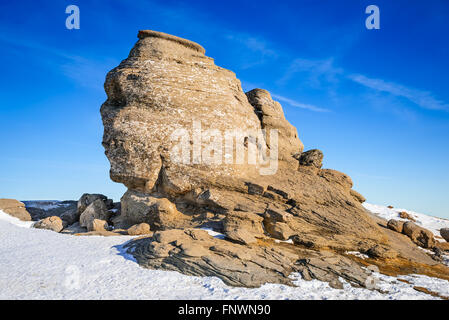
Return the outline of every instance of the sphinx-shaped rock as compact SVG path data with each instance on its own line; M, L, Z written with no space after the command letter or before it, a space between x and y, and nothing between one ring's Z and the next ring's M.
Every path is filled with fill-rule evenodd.
M205 49L190 41L154 31L139 31L138 41L127 58L107 75L105 89L108 97L101 109L105 129L103 143L111 168L110 173L112 180L125 184L131 190L122 198L122 223L128 227L137 223L148 223L153 231L174 228L196 227L209 222L211 216L223 221L221 227L231 239L247 234L244 228L236 229L232 222L235 218L224 220L227 214L247 216L258 215L265 226L267 235L281 240L299 233L324 234L333 245L345 247L364 239L379 241L383 236L375 223L370 220L351 190L353 181L346 175L335 170L321 169L322 152L311 151L300 158L303 147L296 130L285 118L280 103L273 101L267 90L255 89L245 94L242 90L239 81L231 71L216 66L211 58L205 56ZM274 203L278 212L288 212L292 217L288 222L272 220L265 210ZM299 165L299 159L309 159L312 166ZM253 221L247 228L250 234L255 230ZM267 158L272 171L263 171L267 166ZM253 241L251 236L244 236L244 241ZM243 152L243 161L238 161ZM271 131L278 134L271 137Z
M359 283L363 282L358 266L346 271L345 266L354 264L340 254L346 251L358 251L390 263L403 258L424 264L429 261L424 253L410 248L414 244L379 224L362 206L365 197L352 190L353 183L350 177L336 170L321 168L322 153L316 150L301 155L303 147L296 130L285 118L280 103L273 101L268 91L256 89L245 94L234 73L215 65L201 46L185 39L153 31L139 31L138 41L126 59L107 74L105 85L107 99L101 108L104 129L103 146L111 165L110 174L112 180L122 183L129 189L121 201L121 215L113 218L114 227L128 228L134 224L145 223L155 232L153 237L138 242L135 256L141 265L179 271L197 275L218 275L229 284L255 286L267 281L287 283L286 276L293 271L301 271L305 277L332 280L338 275ZM220 241L197 232L199 227L208 228L225 235ZM322 252L333 252L330 257L324 257Z

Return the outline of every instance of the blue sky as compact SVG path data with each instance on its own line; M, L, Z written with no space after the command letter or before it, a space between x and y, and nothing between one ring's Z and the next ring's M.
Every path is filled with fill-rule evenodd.
M77 199L85 192L103 193L118 200L126 188L109 180L109 165L101 145L103 131L99 109L105 98L103 84L106 73L126 57L136 41L138 29L153 29L193 40L206 48L206 54L214 58L217 65L234 70L246 91L256 87L267 89L282 103L287 118L297 129L306 149L318 148L324 151L324 166L345 172L353 178L356 189L366 196L369 202L407 208L416 211L449 218L448 192L449 188L449 4L446 0L410 1L347 0L333 1L189 1L74 1L2 1L0 5L0 38L2 69L0 80L0 196L22 199ZM375 3L380 9L380 30L366 30L365 25L365 7ZM74 3L80 7L80 30L65 29L66 6Z

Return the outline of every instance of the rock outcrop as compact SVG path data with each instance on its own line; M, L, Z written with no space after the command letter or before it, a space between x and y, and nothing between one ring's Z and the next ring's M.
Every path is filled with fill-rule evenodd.
M122 183L129 188L121 201L121 214L111 219L115 227L127 228L140 223L148 224L155 235L129 243L140 265L155 268L162 268L197 275L216 275L232 285L256 286L266 282L289 283L288 274L299 271L307 278L317 278L332 282L341 277L362 286L364 278L358 264L341 254L348 250L369 254L373 261L399 261L403 258L422 262L427 261L424 253L412 249L413 243L380 226L361 205L366 199L352 188L353 183L350 177L336 170L322 169L323 152L316 150L304 151L296 130L285 118L281 107L266 90L255 89L245 94L234 73L215 65L201 46L188 40L154 31L139 31L137 42L127 58L107 74L105 85L107 99L100 109L104 126L103 146L111 165L110 176L113 181ZM224 234L224 239L216 239L197 229L202 227ZM88 217L109 220L92 213ZM80 225L86 225L83 212ZM86 210L99 200L106 207L103 200L97 199Z
M63 222L60 217L55 216L51 216L43 219L37 222L33 225L34 228L52 230L50 231L61 232L63 229Z
M443 228L441 229L440 230L440 234L442 238L448 242L449 242L449 228Z
M31 215L30 214L25 207L25 204L17 200L13 199L0 199L0 210L1 210L6 213L23 221L31 221L32 219Z

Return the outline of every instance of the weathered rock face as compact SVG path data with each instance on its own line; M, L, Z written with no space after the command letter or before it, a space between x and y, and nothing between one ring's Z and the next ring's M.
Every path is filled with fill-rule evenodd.
M51 216L53 217L48 217L41 220L37 222L33 225L34 228L51 230L57 232L59 232L63 230L63 222L60 218L56 216Z
M442 228L441 230L440 228L440 232L441 238L442 236L444 240L445 239L448 243L449 241L449 228Z
M322 167L322 163L324 155L323 155L322 151L321 151L317 149L313 149L300 154L300 155L298 159L300 164L306 166L315 166L315 167L320 169Z
M188 226L191 219L178 211L175 205L166 198L155 197L139 192L128 190L122 198L122 211L121 218L127 223L132 225L142 223L148 223L152 229L161 230L161 229L182 228Z
M105 89L108 97L101 108L104 130L103 145L111 166L110 175L113 181L124 183L129 189L121 200L121 215L113 218L114 227L128 228L134 224L147 223L155 235L139 243L135 256L142 265L169 269L197 275L217 275L232 284L254 286L264 281L289 282L284 276L294 269L326 279L342 276L348 263L339 253L346 250L367 253L374 259L391 259L409 258L412 244L406 237L394 237L387 228L381 228L360 204L366 199L352 189L353 183L350 177L336 170L322 169L323 153L316 149L302 154L303 147L296 130L285 118L281 107L266 90L256 89L245 94L233 73L214 64L201 46L184 39L152 31L140 31L137 42L127 58L107 75ZM275 240L293 240L293 257L285 250L280 250L282 256L267 251L266 243L270 243L270 250L279 251ZM206 227L225 234L226 240L213 239L191 228ZM354 266L348 279L363 279ZM301 257L297 249L306 250L307 254ZM423 252L412 251L421 260ZM335 253L325 258L323 251ZM266 261L254 264L261 257ZM299 257L306 260L297 264ZM246 249L252 252L245 257Z
M80 226L83 227L89 228L89 227L92 223L94 219L103 220L107 221L109 217L109 215L107 207L103 199L97 199L87 206L87 208L81 213L80 218Z
M405 222L403 226L403 228L402 232L410 238L413 242L422 247L427 248L433 248L435 245L435 241L434 236L432 232L426 229L419 226L412 222Z
M278 157L280 161L285 161L290 163L293 167L298 165L297 161L294 157L303 151L304 147L301 141L299 140L296 128L289 123L285 118L281 105L272 99L270 94L268 91L261 89L254 89L246 93L249 102L254 108L254 110L259 118L261 127L263 129L268 133L274 129L278 131ZM267 136L267 148L272 149L272 143Z
M148 234L151 232L150 229L150 225L149 225L146 223L139 223L141 224L137 224L129 228L128 229L127 231L128 235L133 235L131 236L138 235L143 235Z
M207 150L193 143L199 138L209 139L213 132L208 135L203 134L208 130L219 130L220 134L238 129L261 130L260 122L234 74L230 71L216 66L211 58L205 56L202 47L190 41L152 31L142 31L138 34L140 39L131 51L129 57L107 75L105 88L108 98L101 108L101 112L105 129L103 144L111 164L110 174L113 181L124 183L128 188L150 193L158 190L177 195L186 193L210 181L237 177L241 178L256 172L254 166L234 164L205 164ZM180 139L187 139L186 144L192 146L185 164L180 161L173 161L173 149L180 143ZM247 144L254 144L255 136L250 134ZM183 134L188 129L188 136Z
M30 213L26 210L25 205L25 204L21 202L14 199L0 199L0 210L1 210L6 213L23 221L31 221L32 219Z
M179 271L189 275L202 276L219 276L227 285L251 287L257 287L265 283L274 283L291 284L291 279L287 276L292 272L300 272L306 280L317 279L330 282L334 287L343 288L339 278L341 277L350 283L357 286L365 286L367 277L371 274L366 272L356 263L346 258L330 253L317 254L315 251L278 247L268 243L262 246L244 246L227 241L214 238L205 231L196 229L185 229L177 230L158 231L151 237L135 241L128 244L133 255L140 264L150 268L162 268L175 271Z
M97 219L93 219L88 222L87 229L89 232L96 231L107 231L108 227L109 227L107 222L104 220Z
M397 220L393 219L390 219L387 224L387 227L392 230L397 232L402 233L403 229L404 222L402 221Z

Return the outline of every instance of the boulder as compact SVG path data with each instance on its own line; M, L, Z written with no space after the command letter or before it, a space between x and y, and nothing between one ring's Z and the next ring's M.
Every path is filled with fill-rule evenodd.
M149 234L151 232L150 229L150 225L146 223L139 223L141 224L137 224L129 228L128 227L127 233L132 236Z
M244 212L238 211L234 211L227 214L223 222L224 226L224 233L228 238L243 244L249 244L257 242L257 238L264 238L264 232L262 224L263 218L258 215L254 213Z
M0 210L6 213L23 221L31 221L32 219L30 213L26 210L25 205L25 204L17 200L13 199L0 199Z
M177 210L176 205L166 198L160 198L152 196L136 191L128 190L121 199L121 210L122 208L121 218L131 225L142 223L148 223L152 230L161 230L173 228L181 228L185 226L188 219L181 213Z
M81 213L80 218L80 226L88 228L88 227L92 222L95 219L103 220L107 221L109 217L108 209L103 199L99 198L94 201L88 205L86 209Z
M404 211L400 212L399 213L399 217L403 219L406 219L411 221L416 222L416 221L411 215Z
M443 228L441 229L440 230L440 234L442 238L448 242L449 242L449 228Z
M63 224L62 219L56 216L51 216L53 217L48 217L37 222L33 225L34 228L51 230L57 232L61 232L63 229Z
M109 209L113 208L113 202L110 198L109 200L105 195L99 194L92 194L84 193L78 201L77 205L77 209L79 214L82 214L87 207L95 201L98 200L102 200L105 204L108 210Z
M368 250L367 253L370 257L388 259L393 259L397 257L397 252L385 246L377 245Z
M87 229L89 232L96 231L100 231L98 232L104 231L108 231L108 223L104 220L97 219L93 219L88 221Z
M402 221L397 220L393 219L390 219L387 224L387 227L390 229L399 233L402 233L403 229L404 222Z
M352 189L351 188L350 193L356 200L357 201L361 203L364 203L366 200L366 198L358 192Z
M75 207L73 207L65 211L59 216L62 220L65 226L71 225L79 221L80 215L77 208Z
M87 228L85 227L81 227L79 222L75 222L75 223L68 226L64 228L61 232L61 233L66 234L70 234L70 235L82 233L86 233L87 232Z
M274 209L270 207L264 212L264 218L263 223L266 234L267 233L272 237L276 239L283 240L288 240L291 236L295 235L295 231L290 228L289 224L292 219L291 215L289 213Z
M313 166L317 168L321 168L322 167L323 155L322 151L317 149L313 149L305 152L301 153L298 159L299 160L299 164L305 166Z
M432 232L426 229L419 226L412 222L405 222L403 226L403 234L407 235L414 243L424 248L433 248L435 245L435 241L434 236Z

